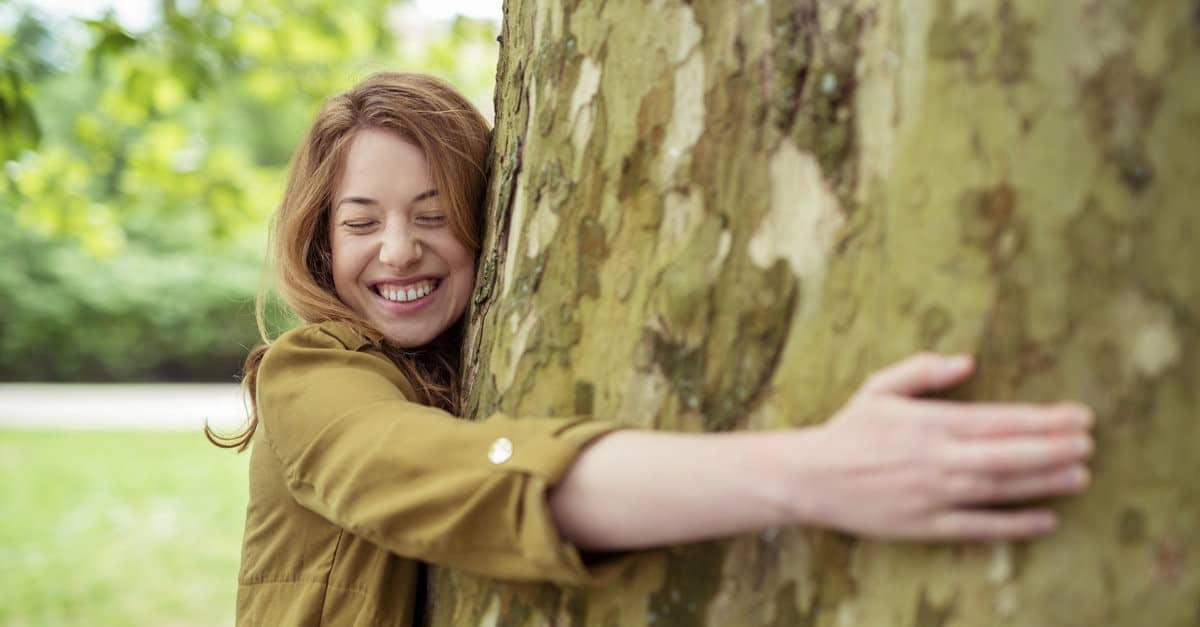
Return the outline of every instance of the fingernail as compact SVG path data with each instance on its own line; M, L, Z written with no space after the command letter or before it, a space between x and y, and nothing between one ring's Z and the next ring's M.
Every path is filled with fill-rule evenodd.
M1081 436L1076 439L1075 447L1080 454L1086 455L1091 453L1093 449L1093 443L1092 438L1085 436Z
M968 367L971 363L972 357L968 354L960 354L949 357L946 362L947 367L956 371Z
M1063 403L1064 410L1072 415L1076 424L1084 428L1090 428L1094 421L1094 417L1089 406L1074 402Z
M1081 467L1070 469L1067 474L1066 481L1069 487L1074 488L1080 488L1087 485L1089 477L1087 470Z

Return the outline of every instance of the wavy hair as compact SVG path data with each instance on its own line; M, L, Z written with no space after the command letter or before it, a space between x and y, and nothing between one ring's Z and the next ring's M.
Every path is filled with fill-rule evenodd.
M387 129L419 147L426 157L440 198L445 198L448 225L457 239L476 255L480 246L490 129L480 112L450 85L434 77L412 73L378 73L348 91L327 101L308 131L293 157L282 202L273 216L270 229L268 265L273 268L275 291L287 306L303 322L343 321L370 335L381 335L368 321L343 303L335 293L328 222L334 191L340 179L352 139L360 129ZM424 403L458 414L460 390L457 377L463 324L461 320L428 345L415 349L404 349L384 343L384 351L411 382ZM242 383L249 404L246 429L232 436L218 435L206 424L205 435L215 446L245 450L259 423L256 399L258 368L271 341L265 322L267 291L265 285L256 299L256 318L263 343L251 350L244 365Z

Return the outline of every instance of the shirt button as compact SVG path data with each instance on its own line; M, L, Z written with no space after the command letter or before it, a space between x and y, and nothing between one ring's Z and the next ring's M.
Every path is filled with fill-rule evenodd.
M488 455L489 460L494 464L503 464L511 458L513 453L513 444L511 440L505 437L502 437L495 440L492 444L489 450Z

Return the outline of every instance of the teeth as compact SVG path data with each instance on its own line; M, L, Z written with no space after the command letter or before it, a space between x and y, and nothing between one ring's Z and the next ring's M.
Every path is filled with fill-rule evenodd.
M426 281L407 289L391 287L379 287L379 293L386 299L397 302L410 302L422 298L432 292L434 287L433 281Z

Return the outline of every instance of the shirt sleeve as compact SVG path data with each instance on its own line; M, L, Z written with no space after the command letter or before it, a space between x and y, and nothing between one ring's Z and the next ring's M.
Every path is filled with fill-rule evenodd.
M317 326L308 326L280 337L269 349L260 368L257 391L261 444L270 448L283 464L286 485L298 502L341 527L399 555L503 579L551 581L568 585L589 585L608 580L620 561L587 568L576 548L561 539L548 508L546 492L562 478L582 448L594 438L619 428L618 424L579 418L515 419L500 413L480 422L464 420L410 400L411 388L396 366L377 352L349 349L340 339Z

